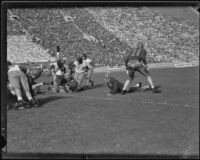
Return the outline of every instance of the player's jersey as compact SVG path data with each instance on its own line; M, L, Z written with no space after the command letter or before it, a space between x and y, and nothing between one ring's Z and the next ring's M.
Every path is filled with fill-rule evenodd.
M139 56L128 56L124 59L126 67L128 70L131 70L135 68L139 65L141 65L141 60Z
M88 59L82 61L87 65L87 66L89 69L93 69L94 67L93 61L91 59L87 58Z
M57 62L53 62L55 63L51 63L50 66L50 70L54 73L56 73L57 72L59 68L57 64Z
M74 62L75 68L75 72L80 73L84 73L86 71L86 67L87 67L86 63L84 62L81 64L77 63L79 62L77 61Z
M139 61L141 61L146 65L147 64L146 59L146 55L147 53L145 49L142 49L140 50L136 53L139 58L140 58Z
M13 66L9 66L8 72L15 71L20 71L19 65L11 65Z
M116 79L112 77L111 76L108 82L107 81L107 85L110 89L110 93L112 94L119 93L121 92L123 88L123 84Z

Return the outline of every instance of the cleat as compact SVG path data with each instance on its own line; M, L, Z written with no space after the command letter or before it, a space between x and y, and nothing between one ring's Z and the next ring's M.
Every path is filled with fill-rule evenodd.
M18 102L14 104L14 109L17 110L24 109L26 105L26 104L27 103L22 100L18 101Z
M123 95L127 93L127 91L123 90L121 91L121 95Z
M162 91L159 90L159 86L154 86L156 87L152 88L152 92L155 93L160 93Z
M28 107L25 108L37 108L38 106L37 102L35 101L37 100L32 100L34 99L30 100Z
M79 92L83 90L85 89L82 88L78 88L74 91Z

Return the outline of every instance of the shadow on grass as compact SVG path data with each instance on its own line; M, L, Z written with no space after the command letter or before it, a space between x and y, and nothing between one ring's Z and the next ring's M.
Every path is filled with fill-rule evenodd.
M90 87L84 86L82 87L84 88L81 92L93 89L98 88L105 87L105 83L101 83L103 84L97 84L93 86L95 87L88 86Z
M46 104L53 101L60 99L66 98L68 97L58 96L47 96L49 97L39 98L37 99L40 106L41 107Z

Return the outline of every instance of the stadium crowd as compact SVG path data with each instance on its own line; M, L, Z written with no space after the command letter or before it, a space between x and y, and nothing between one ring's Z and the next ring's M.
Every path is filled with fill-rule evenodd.
M59 45L61 48L61 53L68 57L77 56L77 53L89 52L91 53L90 57L94 60L97 66L119 66L123 64L123 56L131 52L134 46L141 40L144 42L148 49L148 62L170 62L174 63L179 62L193 62L198 60L199 45L199 34L198 30L182 21L176 19L163 14L158 14L147 8L131 8L127 7L117 8L98 8L91 8L59 9L11 9L12 13L18 17L18 20L10 18L7 23L8 29L8 35L19 35L23 33L25 34L18 24L20 22L23 27L30 36L31 41L40 45L51 55L55 55L56 51L54 46ZM9 47L10 51L8 55L13 54L11 55L26 53L26 49L16 50L15 47ZM30 61L35 60L28 52L27 57L30 57ZM33 52L40 52L39 47ZM17 46L16 42L11 44L11 46ZM37 58L41 60L48 58L41 57ZM70 17L66 21L66 17ZM15 61L14 57L10 57ZM92 36L95 42L92 41Z

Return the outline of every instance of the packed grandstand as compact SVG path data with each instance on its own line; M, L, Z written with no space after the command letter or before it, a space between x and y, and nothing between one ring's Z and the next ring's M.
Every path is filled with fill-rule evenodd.
M139 8L128 7L114 8L97 7L89 8L59 8L51 9L45 8L11 9L8 10L7 27L7 59L14 63L39 62L55 61L56 46L60 46L62 55L68 59L66 60L74 59L79 55L83 53L90 53L89 57L95 61L97 67L110 66L110 67L123 65L123 57L128 53L132 52L138 41L143 41L148 54L147 55L148 63L158 63L165 62L169 63L186 62L199 62L199 31L197 28L175 18L161 13L157 13L145 7Z

